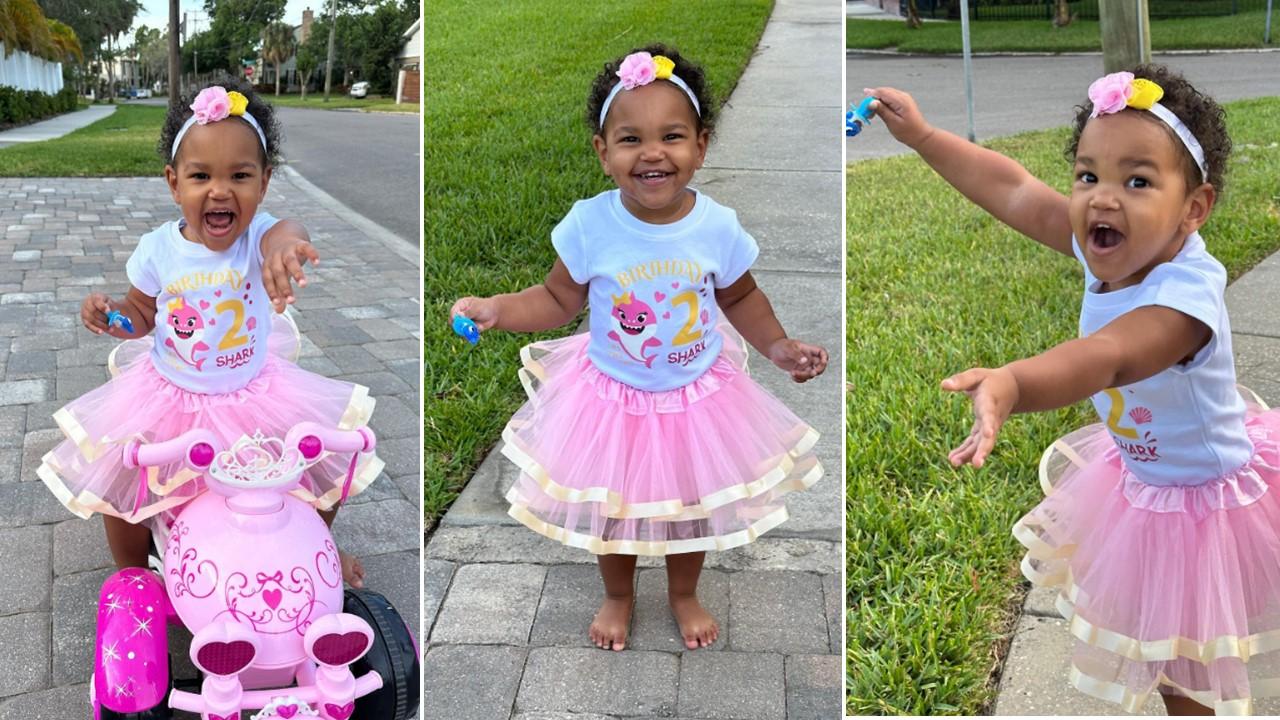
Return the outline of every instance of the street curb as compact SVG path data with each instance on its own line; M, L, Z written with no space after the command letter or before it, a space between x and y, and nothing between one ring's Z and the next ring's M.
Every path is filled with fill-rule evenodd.
M336 215L409 262L417 263L421 262L420 251L416 246L347 206L309 181L289 165L280 165L281 169L293 185L316 200L327 205Z
M1280 52L1280 46L1271 48L1210 49L1200 50L1164 50L1152 53L1153 57L1160 55L1191 56L1206 55L1265 54ZM979 52L971 53L971 57L979 58L996 57L1071 57L1102 56L1102 51L1032 52L999 51L995 52ZM862 49L846 48L846 59L862 55L871 55L905 57L946 58L960 58L964 56L960 53L942 53L900 52L895 50L875 49Z

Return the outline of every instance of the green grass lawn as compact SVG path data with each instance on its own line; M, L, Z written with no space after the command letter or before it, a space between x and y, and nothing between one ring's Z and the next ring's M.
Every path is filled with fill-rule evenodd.
M37 143L14 145L0 150L0 176L57 177L139 176L156 175L163 172L164 164L156 149L166 110L162 107L135 105L120 105L112 115L60 138Z
M1015 51L1044 52L1101 51L1101 36L1098 20L1077 20L1065 28L1056 28L1047 20L985 20L970 24L972 52ZM1232 16L1152 20L1151 36L1152 50L1250 48L1264 47L1263 42L1265 12L1247 12ZM926 22L922 28L914 30L907 28L904 21L847 19L846 47L856 49L880 49L895 48L901 52L936 54L963 52L960 22ZM1277 45L1275 25L1280 19L1273 17L1272 47Z
M406 103L396 104L394 96L386 97L372 95L362 99L356 99L340 93L331 93L329 103L324 102L323 92L309 93L304 101L300 95L284 95L276 96L268 92L262 96L265 100L275 105L315 109L338 110L360 109L365 111L418 113L419 107L417 103Z
M1058 436L1092 419L1087 402L1055 412L1014 417L1004 428L994 454L984 470L950 468L946 452L967 434L972 417L968 399L939 391L940 379L971 366L997 366L1074 337L1081 292L1079 264L1011 231L962 198L914 155L855 163L847 169L847 376L851 390L847 396L847 711L852 714L979 714L990 709L998 669L1025 591L1017 565L1022 551L1010 534L1011 524L1040 498L1035 465L1043 448ZM1227 104L1235 150L1224 195L1204 231L1210 250L1227 266L1232 280L1280 247L1280 146L1280 97ZM1070 185L1070 167L1063 157L1065 129L1024 134L989 143L1065 192Z
M429 526L448 508L487 451L497 442L504 423L523 399L517 376L519 347L539 336L490 332L473 348L450 332L447 311L456 297L515 291L542 280L555 258L548 234L573 203L610 187L590 146L591 133L583 121L589 84L606 60L656 40L670 44L704 65L715 97L722 100L729 94L753 52L771 8L771 0L734 0L568 3L540 0L520 3L448 3L436 8L426 48L425 107L425 411L424 509Z

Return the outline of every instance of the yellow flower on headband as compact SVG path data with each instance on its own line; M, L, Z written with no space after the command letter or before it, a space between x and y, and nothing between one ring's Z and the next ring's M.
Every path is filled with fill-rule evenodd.
M655 68L655 78L665 80L670 78L674 69L674 64L669 58L659 55L653 57Z
M248 101L244 95L235 91L227 93L228 100L230 101L229 115L238 116L242 116L246 112Z
M1157 84L1147 79L1135 79L1132 83L1132 93L1126 103L1128 107L1143 110L1148 110L1163 97L1163 89Z

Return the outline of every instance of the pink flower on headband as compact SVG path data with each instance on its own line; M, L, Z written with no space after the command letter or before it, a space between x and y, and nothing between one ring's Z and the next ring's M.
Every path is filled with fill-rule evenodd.
M624 88L628 90L651 83L656 77L656 66L652 55L647 52L636 52L624 58L617 73Z
M1088 96L1093 105L1090 117L1094 118L1101 114L1109 114L1118 112L1126 107L1127 101L1133 90L1134 74L1129 72L1116 72L1104 76L1093 82L1088 89Z
M196 122L201 125L222 120L229 116L232 102L224 88L217 86L211 86L201 91L190 106L193 112Z

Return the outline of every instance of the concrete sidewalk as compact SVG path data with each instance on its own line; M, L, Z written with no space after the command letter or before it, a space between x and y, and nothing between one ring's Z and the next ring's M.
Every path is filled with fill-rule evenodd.
M7 572L7 590L0 594L0 632L5 650L0 656L0 720L74 720L87 717L98 589L112 567L99 517L86 521L71 517L35 475L41 456L62 437L50 417L63 403L101 384L107 378L106 357L115 341L85 332L79 321L79 302L92 289L119 295L127 286L124 265L139 236L178 214L162 178L0 179L0 346L0 565ZM297 320L304 337L301 365L320 374L365 384L378 402L372 422L387 472L339 513L334 529L339 546L360 556L367 570L367 587L387 595L413 628L419 626L420 369L419 268L353 228L278 173L263 208L305 222L322 256L322 264L308 272L313 282L299 296ZM193 675L182 637L171 640L176 677Z
M59 115L50 119L0 132L0 148L21 143L38 142L60 137L109 116L115 112L117 105L92 105L84 109Z
M545 539L508 518L502 496L517 475L509 460L491 453L444 519L426 548L424 613L429 641L424 669L428 702L423 717L462 720L654 717L793 720L839 717L841 709L843 589L840 584L843 485L842 478L842 214L839 118L842 13L830 0L779 0L754 56L723 113L706 168L698 173L694 184L737 213L763 250L753 271L791 335L824 344L832 354L828 373L809 384L796 385L757 355L753 360L754 376L823 434L817 449L828 475L811 490L790 497L792 519L756 542L731 551L709 554L700 594L722 625L721 640L710 649L686 652L667 608L661 558L642 559L629 649L619 653L592 648L586 632L603 592L593 555Z
M995 711L997 715L1124 715L1115 704L1095 699L1076 690L1066 681L1074 640L1067 630L1067 624L1054 607L1055 592L1045 589L1034 589L1027 597L1003 671ZM1255 391L1272 407L1280 406L1280 316L1275 310L1280 304L1280 256L1278 252L1242 276L1227 289L1226 298L1232 326L1232 340L1239 382ZM1255 714L1280 715L1280 697L1255 703ZM1165 715L1164 706L1159 697L1152 697L1144 708L1146 715ZM1212 234L1207 239L1212 249Z

